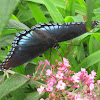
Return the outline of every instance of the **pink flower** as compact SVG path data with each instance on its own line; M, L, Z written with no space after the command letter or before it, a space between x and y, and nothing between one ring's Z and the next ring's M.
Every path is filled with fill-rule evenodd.
M39 65L37 69L37 71L38 71L42 64L43 66L44 62L42 60L41 62L40 60Z
M61 90L65 89L66 84L61 80L60 80L56 86L56 88L60 89Z
M64 66L68 66L66 67L70 66L69 63L68 59L67 59L63 57L63 62Z
M94 84L92 82L89 87L90 89L91 92L94 88Z
M96 72L94 72L94 70L91 72L92 76L96 76Z
M28 75L27 76L27 77L32 78L32 76Z
M42 97L40 100L44 100Z
M77 74L76 72L76 74L72 76L72 79L75 84L75 82L79 83L80 78L79 77Z
M51 100L48 98L46 98L46 100Z
M44 89L44 88L41 84L40 88L37 88L37 90L39 93L40 95Z
M55 61L56 62L58 62L57 58Z
M51 92L53 89L53 87L49 86L46 88L46 91Z
M57 83L56 79L53 77L49 80L52 81L55 85Z
M46 72L46 75L50 76L52 73L52 72L49 68Z
M64 74L60 72L62 71L58 71L56 75L56 78L62 79L64 75Z
M46 58L45 60L45 64L46 62L50 67L50 60L49 62Z
M100 80L97 80L97 84L100 85Z
M53 81L51 80L47 82L48 87L49 86L53 86Z
M63 66L56 68L61 71L65 70L65 67Z
M58 65L61 66L62 64L62 62L58 62Z
M81 72L84 72L85 74L86 70L85 68L81 68Z
M89 98L85 97L81 100L91 100Z
M45 63L42 61L43 60L39 61L39 65L43 65Z
M56 67L54 66L56 65L52 65L52 68Z
M79 88L81 87L78 85L74 86L76 85L72 85L72 87Z
M75 96L75 100L84 100L82 99L81 98L81 97L79 93L76 95Z

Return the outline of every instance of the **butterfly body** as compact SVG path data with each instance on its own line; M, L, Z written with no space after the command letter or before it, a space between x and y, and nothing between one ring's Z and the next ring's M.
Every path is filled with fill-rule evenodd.
M32 29L22 31L22 32L16 34L15 38L12 44L12 47L4 61L0 64L0 70L4 70L13 68L14 67L18 66L30 60L35 58L43 53L50 48L52 48L55 44L56 43L72 39L82 34L87 32L86 27L86 22L75 22L77 23L73 22L75 23L63 23L65 24L57 23L41 23L33 27L32 28ZM99 22L97 21L93 21L92 24L92 28L93 28L99 24Z

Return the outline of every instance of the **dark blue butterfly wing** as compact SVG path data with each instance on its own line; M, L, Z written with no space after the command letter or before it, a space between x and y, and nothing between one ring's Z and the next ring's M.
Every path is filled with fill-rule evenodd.
M38 35L38 33L34 31L30 30L28 31L22 31L21 33L17 33L15 38L12 44L12 48L8 54L6 58L2 63L0 66L0 67L2 70L7 69L9 69L20 65L40 55L46 51L50 46L48 43L49 42L44 41L44 39L38 37L41 35Z
M44 30L45 30L45 29L50 32L47 33L51 35L50 36L54 37L54 39L55 39L59 42L60 42L72 39L83 34L87 32L86 27L86 22L73 22L71 23L66 23L62 24L58 23L52 23L50 26L50 23L46 25L42 26L44 25L42 23L41 27L44 27L39 29ZM100 23L97 21L93 21L92 24L92 29L98 25Z
M82 34L87 32L86 27L86 23L84 22L77 22L75 23L67 23L63 24L57 23L41 23L33 27L32 29L23 31L19 33L17 33L15 38L12 44L12 48L8 54L6 58L0 65L0 70L12 69L10 68L12 68L20 65L38 56L45 52L47 49L53 47L55 43L56 43L72 39ZM93 21L92 24L92 28L96 27L99 23L98 21Z

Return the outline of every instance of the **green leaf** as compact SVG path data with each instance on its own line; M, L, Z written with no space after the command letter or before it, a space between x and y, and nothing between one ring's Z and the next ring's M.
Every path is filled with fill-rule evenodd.
M0 33L6 25L9 19L11 14L19 2L21 0L0 0Z
M80 46L77 46L77 54L78 56L77 57L80 62L83 62L81 61L85 59L85 54L83 45L82 42Z
M95 81L100 78L100 61L98 64L98 68L97 75Z
M39 100L39 99L43 94L44 93L40 94L37 92L32 92L34 93L30 93L24 100Z
M66 2L63 0L51 0L54 4L55 6L60 7L65 9L66 7ZM44 4L43 0L28 0L26 1L31 1L37 3Z
M25 74L24 71L24 65L20 65L20 66L13 68L13 70L21 74Z
M19 32L15 29L6 29L2 31L2 33L1 37L12 33L17 33Z
M27 96L26 95L22 89L20 88L16 89L15 91L13 91L9 94L13 95L11 96L15 98L15 100L25 100L23 99Z
M34 74L32 73L36 73L35 72L36 65L31 63L28 63L25 67L25 74L28 75L28 74L32 76Z
M84 0L77 0L77 1L81 6L86 7L86 4Z
M95 1L93 0L91 0L91 3L90 0L88 0L86 1L87 7L87 24L86 22L87 30L90 31L91 29L91 22L93 14L93 12Z
M58 50L57 52L57 50L53 48L48 50L44 53L45 58L49 61L52 63L50 64L55 64L55 60L57 59L58 61L62 61L61 55L60 54ZM51 50L51 54L50 56L50 52Z
M19 11L17 15L20 21L23 22L27 21L34 18L34 17L30 10L25 7L22 7L25 5L21 6L23 5L18 5L18 7Z
M10 16L10 19L13 19L19 21L17 17L13 14Z
M55 23L60 23L64 22L63 18L61 14L55 6L50 0L43 0L45 5L49 12L51 16Z
M96 63L100 61L100 50L92 54L83 60L79 66L75 68L75 71L78 71L82 68L86 68L86 69Z
M60 7L65 9L66 5L66 1L64 0L51 0L54 4L55 6Z
M98 9L94 9L93 13L98 16L99 15L100 17L100 8L96 8Z
M2 85L0 85L0 99L12 91L16 90L17 89L27 82L27 81L30 79L25 76L20 74L15 74L10 77L11 78L6 79Z
M71 54L67 56L69 57L67 57L72 67L70 68L73 70L77 67L75 66L79 66L78 65L75 58L76 58L77 51L77 47L73 48L75 49L71 49L73 50L69 53Z
M86 15L86 7L84 7L76 3L74 3L75 8L75 12L83 15Z
M89 45L89 55L92 54L93 50L92 49L93 40L93 36L90 36Z
M75 15L77 16L72 16L73 20L76 22L82 22L83 20L83 16L80 14Z
M100 33L95 33L93 34L92 34L99 42L100 44Z
M36 3L30 2L28 2L28 5L34 17L37 22L38 23L43 22L44 23L48 23L47 19L46 18L43 14L42 12Z
M29 29L29 27L22 23L16 20L10 19L8 24L6 28L10 28L13 29L11 28L16 29L25 29L23 30Z
M15 35L13 34L8 35L2 36L2 38L0 38L0 47L8 46L11 45L11 44L13 40Z
M71 16L75 16L75 4L74 6L75 2L72 1L74 0L66 0L66 6L67 4L66 8L68 17L70 15Z
M4 81L5 77L6 76L2 75L0 77L0 86Z
M74 22L73 18L71 16L67 16L64 20L66 22Z

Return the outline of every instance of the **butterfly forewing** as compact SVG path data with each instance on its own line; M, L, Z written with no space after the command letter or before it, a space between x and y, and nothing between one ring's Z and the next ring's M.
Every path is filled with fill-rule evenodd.
M37 36L34 34L36 34L35 30L33 33L32 31L33 35L30 35L30 33L26 31L26 33L21 36L19 38L17 35L12 44L12 48L8 54L6 58L0 66L0 67L2 70L7 69L9 69L20 65L40 55L49 48L49 45L47 45L46 41L41 41L44 39L39 38L37 34ZM25 35L26 34L26 37Z

